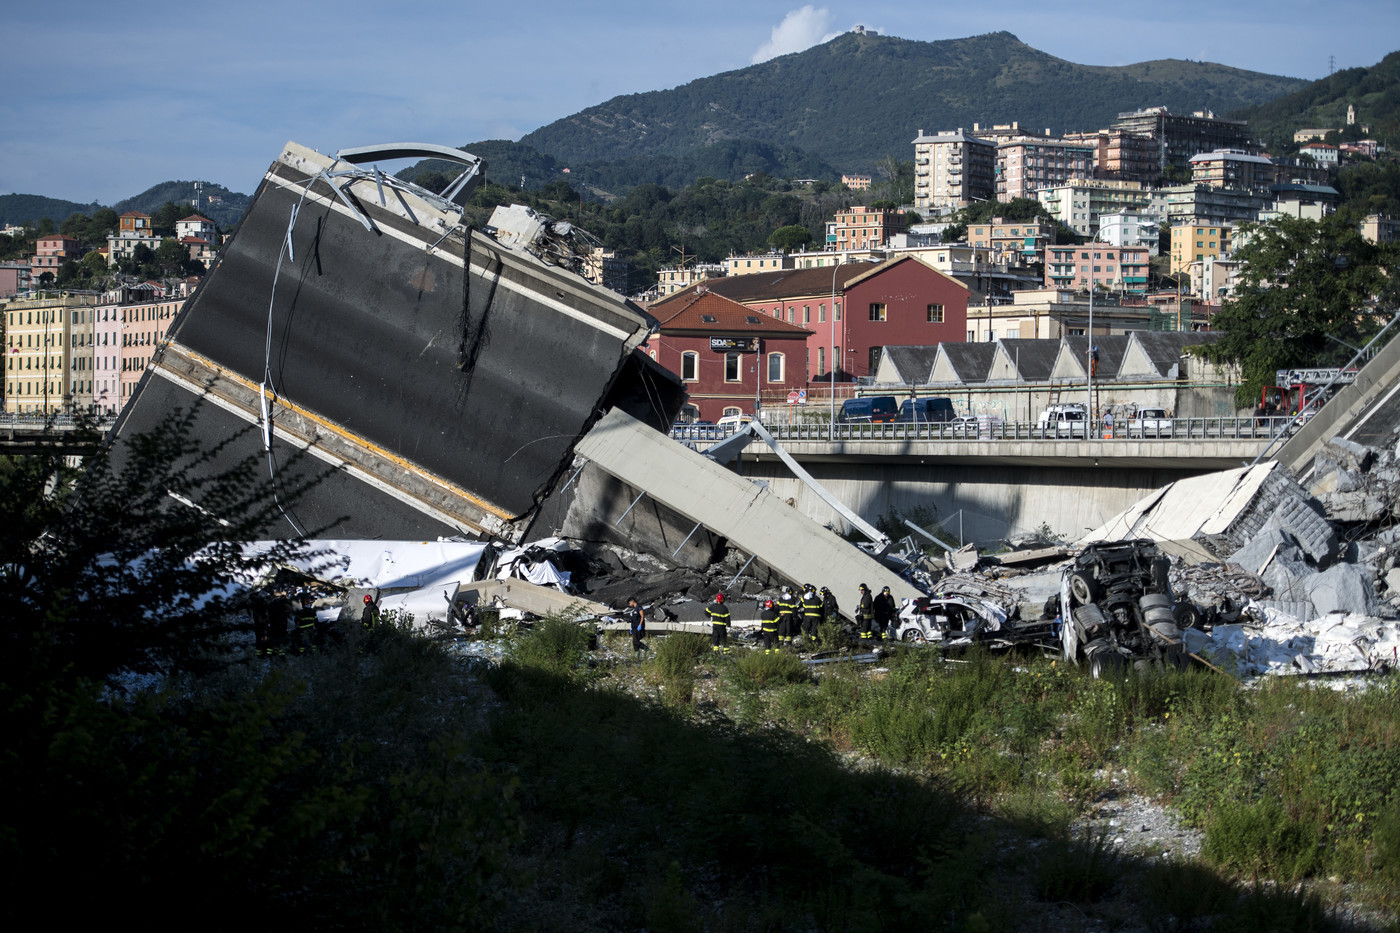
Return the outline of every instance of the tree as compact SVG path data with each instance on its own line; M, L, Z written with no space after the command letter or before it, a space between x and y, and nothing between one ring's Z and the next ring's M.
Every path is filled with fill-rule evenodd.
M1339 365L1353 354L1346 344L1357 345L1368 340L1396 307L1397 285L1389 271L1400 263L1400 245L1377 245L1364 240L1354 226L1335 214L1320 222L1284 217L1267 224L1243 226L1236 237L1244 243L1234 255L1242 264L1240 285L1214 318L1214 327L1224 335L1218 342L1202 347L1202 354L1213 361L1239 364L1244 378L1235 398L1242 407L1252 406L1280 368Z
M210 449L193 437L194 414L176 411L150 433L130 439L119 459L92 434L84 471L80 475L57 453L6 461L0 475L0 603L6 606L7 623L0 630L0 682L13 690L40 677L109 682L129 673L208 669L237 648L226 637L244 627L242 588L228 589L230 580L252 578L256 571L302 549L292 540L277 545L271 559L246 557L240 545L277 524L283 506L291 507L285 489L279 506L260 455L234 459L228 454L238 437ZM207 468L232 460L221 472Z
M768 237L768 243L775 248L783 252L789 252L802 249L813 241L813 237L807 227L797 224L781 226Z

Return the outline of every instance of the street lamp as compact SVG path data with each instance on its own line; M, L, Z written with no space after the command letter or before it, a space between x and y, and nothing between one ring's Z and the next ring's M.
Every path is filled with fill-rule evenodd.
M831 355L828 362L830 381L830 404L829 441L834 441L834 428L836 415L835 398L836 345L836 312L835 308L836 296L836 280L842 256L838 253L833 267L832 286L832 298L829 313L829 318L831 337Z

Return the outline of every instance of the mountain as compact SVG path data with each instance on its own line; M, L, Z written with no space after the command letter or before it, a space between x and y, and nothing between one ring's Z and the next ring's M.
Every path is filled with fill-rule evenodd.
M30 194L0 195L0 224L25 224L48 218L58 225L75 213L90 215L105 206L97 202L85 204ZM251 200L250 196L234 192L214 183L201 182L202 206L197 210L191 206L190 213L199 213L214 221L223 231L229 231L236 225ZM193 203L196 194L195 181L169 181L158 184L135 196L118 202L110 207L119 214L133 210L152 214L168 201ZM209 204L207 198L211 195L220 199L218 203Z
M37 195L25 194L0 195L0 225L9 224L30 224L46 217L58 224L74 213L89 214L103 206L95 202L85 204Z
M852 32L810 49L666 90L620 96L525 134L520 143L557 159L581 163L604 162L647 156L683 157L699 148L728 140L757 140L774 147L794 147L843 171L871 172L880 157L912 158L911 141L920 129L931 131L1017 121L1023 126L1060 132L1099 129L1112 123L1120 112L1161 104L1180 112L1207 109L1220 113L1255 105L1299 89L1307 82L1206 63L1169 60L1114 67L1077 65L1038 51L1005 31L970 38L927 42Z
M199 182L200 205L197 209L191 205L191 213L198 213L215 222L223 231L228 232L238 223L252 199L249 195L233 192L220 185L207 182ZM133 210L152 214L167 202L194 204L196 196L196 181L168 181L156 185L133 197L123 200L112 206L118 214ZM207 199L210 195L219 198L218 202L210 204Z
M1302 128L1344 128L1348 105L1356 106L1357 124L1369 124L1372 138L1394 140L1400 132L1400 52L1393 52L1372 67L1347 69L1318 80L1288 95L1231 114L1247 120L1273 148L1288 149L1294 130Z
M840 173L828 163L792 146L777 146L754 140L731 139L698 147L674 157L644 154L604 161L566 161L544 154L525 144L500 140L491 140L466 145L461 148L488 161L487 178L505 186L518 185L524 178L524 189L535 190L560 179L595 192L621 193L643 184L657 184L678 190L705 176L733 181L758 172L781 178L805 177L838 180ZM444 172L450 177L459 169L450 163L428 159L398 173L399 177L417 181L429 172Z

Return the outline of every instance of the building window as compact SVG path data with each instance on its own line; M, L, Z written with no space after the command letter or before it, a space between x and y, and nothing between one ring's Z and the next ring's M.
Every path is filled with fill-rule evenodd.
M818 352L817 369L818 373L825 373L825 347L819 347Z
M741 415L742 411L739 407L733 406L723 408L722 417L728 417L732 416L736 417Z
M768 354L767 361L767 381L770 383L782 383L784 380L784 355L777 352Z
M826 307L824 303L819 305L819 310L818 323L826 323Z
M886 305L883 303L871 303L869 306L869 320L872 322L882 322L886 321Z
M683 381L698 381L698 353L694 351L687 351L682 354L682 371L681 376Z
M811 324L811 313L809 305L804 305L803 316L803 324Z
M944 323L944 304L929 304L927 307L927 322L932 323Z
M874 375L878 368L883 348L878 346L874 346L869 349L869 374Z
M841 302L834 302L834 309L835 321L839 323L842 319L841 306Z
M725 358L725 382L739 382L741 379L741 355L737 353L728 353Z

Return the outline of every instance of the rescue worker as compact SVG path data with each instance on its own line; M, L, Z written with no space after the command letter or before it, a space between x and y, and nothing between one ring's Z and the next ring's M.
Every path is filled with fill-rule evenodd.
M374 595L366 593L363 598L364 604L361 617L362 626L367 632L379 626L381 616L380 608Z
M637 596L629 596L626 607L621 613L622 618L628 623L632 641L632 648L634 656L639 656L644 649L642 638L645 633L644 610L639 606Z
M294 615L294 623L298 645L297 652L304 654L319 647L320 637L316 612L312 605L312 599L309 594L301 594L295 601L297 608Z
M869 588L866 584L862 583L859 587L859 600L856 612L856 623L860 638L869 640L872 636L872 628L874 616L873 603Z
M777 653L778 624L779 613L772 599L765 599L760 615L761 626L764 649L765 653Z
M823 617L824 621L834 624L840 624L840 619L839 606L836 598L833 592L827 587L822 587L820 592L823 600Z
M712 651L716 653L722 652L728 654L730 650L727 637L731 618L731 612L725 604L725 597L722 591L715 595L713 604L706 607L706 613L710 618L712 626Z
M795 635L797 623L800 617L800 602L789 586L783 585L777 603L777 608L779 612L779 623L778 632L780 644L790 643Z
M873 607L875 618L875 635L888 640L892 635L893 627L898 614L898 609L889 586L885 586L873 602Z
M802 634L809 639L815 639L822 616L823 602L818 595L814 585L807 583L804 588L801 599L802 623Z

